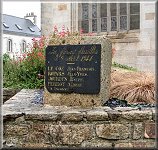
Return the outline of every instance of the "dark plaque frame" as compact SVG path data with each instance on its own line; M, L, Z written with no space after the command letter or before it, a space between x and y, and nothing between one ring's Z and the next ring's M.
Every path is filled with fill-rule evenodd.
M100 91L100 77L101 55L101 44L88 44L84 45L58 45L48 46L46 49L46 58L45 79L45 85L47 89L50 93L69 93L90 94L98 94Z

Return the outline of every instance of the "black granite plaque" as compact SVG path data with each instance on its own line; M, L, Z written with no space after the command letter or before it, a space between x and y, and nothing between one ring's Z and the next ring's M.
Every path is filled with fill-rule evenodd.
M87 45L68 45L48 46L46 49L46 63L45 80L45 84L48 91L52 93L70 93L91 94L98 94L100 91L100 76L101 54L101 44L91 44Z

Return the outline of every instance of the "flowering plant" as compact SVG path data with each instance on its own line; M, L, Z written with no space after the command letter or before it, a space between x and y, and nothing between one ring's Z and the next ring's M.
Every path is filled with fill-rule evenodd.
M7 61L4 66L4 87L25 88L38 88L44 85L44 80L38 79L38 74L39 72L42 73L44 72L45 62L45 49L47 45L47 39L43 36L39 38L33 38L32 41L32 46L31 46L29 51L25 53L22 53L17 59L13 60Z
M26 53L26 57L25 57L23 62L25 66L26 66L29 71L36 70L36 71L39 70L44 70L45 60L45 50L47 43L46 37L43 36L39 38L33 38L32 41L33 41L31 51Z
M57 27L58 26L54 26L53 29L52 33L47 37L43 36L39 38L33 38L31 47L29 47L29 51L21 54L17 60L9 60L6 64L5 62L4 71L4 80L5 78L4 85L5 87L9 87L32 88L38 88L44 85L44 78L38 75L44 74L45 64L45 50L48 44L49 45L55 45L72 44L77 45L75 44L80 44L82 40L84 40L83 36L91 36L95 35L93 33L83 34L83 30L80 30L80 32L70 32L68 28L66 30L64 24L60 32ZM113 55L116 49L112 49Z
M50 35L49 40L49 45L56 45L71 44L80 44L81 40L83 40L82 31L79 32L75 32L71 33L68 28L65 30L65 26L63 24L62 28L62 31L59 32L57 26L54 26L53 31L54 32Z

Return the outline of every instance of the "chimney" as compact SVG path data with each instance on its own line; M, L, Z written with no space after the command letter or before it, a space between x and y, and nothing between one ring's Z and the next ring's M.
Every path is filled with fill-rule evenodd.
M30 20L36 25L37 21L36 20L37 16L33 13L35 12L30 12L32 13L27 13L26 16L24 16L25 19L29 19Z

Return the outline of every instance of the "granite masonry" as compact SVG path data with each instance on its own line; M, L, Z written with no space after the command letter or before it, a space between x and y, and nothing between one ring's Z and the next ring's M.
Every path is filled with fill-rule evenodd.
M12 97L17 93L21 90L19 89L15 89L7 88L3 88L3 103Z
M146 108L139 110L136 106L135 108L125 107L118 107L114 108L106 107L97 107L85 108L61 106L56 106L44 105L41 103L35 105L34 100L36 94L39 90L22 90L3 104L2 108L3 110L4 127L3 131L4 131L3 139L4 147L29 148L55 148L59 147L64 148L72 147L79 148L88 147L121 148L155 148L156 144L155 139L156 139L155 122L155 109L151 108Z

